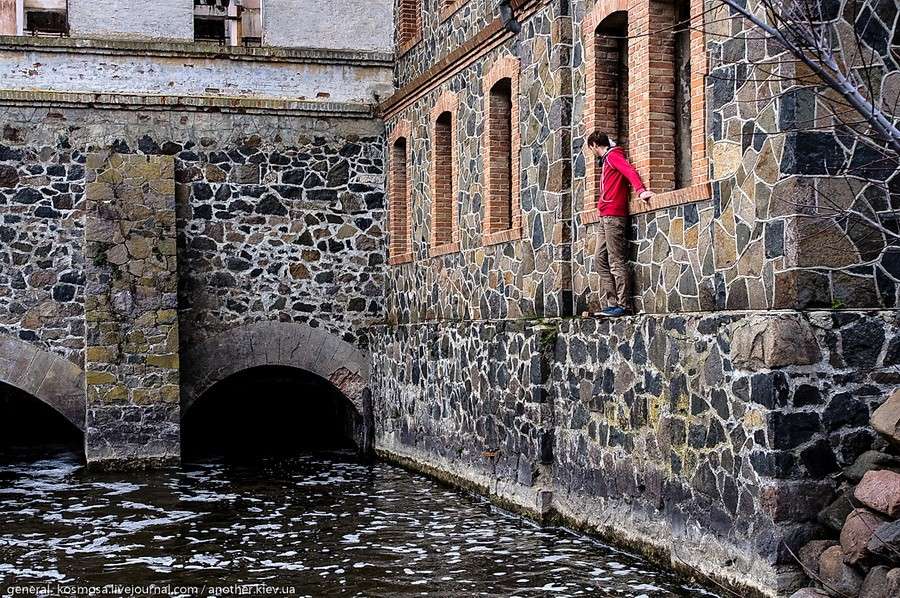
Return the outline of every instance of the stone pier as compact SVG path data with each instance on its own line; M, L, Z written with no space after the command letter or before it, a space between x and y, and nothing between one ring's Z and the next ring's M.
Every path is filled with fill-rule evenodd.
M86 172L85 269L86 281L85 304L86 341L85 360L86 400L86 455L89 462L99 463L124 459L140 462L178 460L179 451L179 355L174 160L169 156L151 156L99 153L88 156Z

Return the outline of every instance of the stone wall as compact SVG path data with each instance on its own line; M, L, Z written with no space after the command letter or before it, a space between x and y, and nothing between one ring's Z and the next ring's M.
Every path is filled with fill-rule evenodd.
M549 7L532 17L516 44L504 44L415 99L387 119L389 132L401 121L411 122L411 139L409 145L413 263L390 267L387 293L389 321L405 323L436 319L469 319L510 318L566 314L572 302L562 294L569 266L560 218L569 201L565 172L569 154L565 89L567 78L560 53L554 53L551 31L555 14ZM490 245L484 244L484 153L485 107L484 78L494 63L508 56L520 57L519 89L512 92L518 97L521 147L520 155L521 173L520 186L521 230L512 231L519 240ZM459 107L456 115L458 174L456 178L459 251L438 256L431 254L431 111L440 96L447 91L456 93Z
M316 0L263 0L264 44L270 46L374 50L388 52L393 50L393 0L332 0L326 3Z
M68 0L68 9L70 33L73 37L147 39L159 41L170 40L181 40L194 41L194 27L193 18L194 4L193 0L154 0L151 8L142 0Z
M537 514L555 514L678 566L683 565L772 594L800 580L782 541L795 549L821 531L814 517L830 497L834 485L828 476L873 446L876 437L867 427L869 413L900 378L900 340L897 313L728 314L648 316L610 322L586 319L428 324L375 329L371 345L378 448L385 454L455 478L498 499Z
M465 44L492 22L487 2L468 2L443 21L436 1L423 4L423 39L399 59L396 72L402 88L386 105L389 130L406 120L413 124L411 163L414 263L391 267L388 292L390 321L404 322L447 319L550 316L598 308L599 279L593 257L597 230L580 212L585 191L585 53L591 31L582 27L596 6L622 6L637 12L647 2L541 2L518 11L523 30L517 36L496 34L487 49ZM695 15L708 8L705 47L710 63L693 67L709 71L705 79L706 152L710 160L708 193L689 202L633 216L631 234L636 310L652 313L691 311L894 307L900 292L900 238L896 234L898 169L878 166L861 142L835 137L828 105L813 101L815 91L795 86L784 50L757 40L743 20L728 17L727 10L716 3L696 3ZM503 55L518 57L522 65L520 98L522 239L499 246L482 245L484 159L478 146L484 131L480 77ZM431 203L429 114L443 91L459 92L459 253L433 258L429 252ZM776 65L778 74L770 83L754 64ZM443 74L419 81L415 78L439 63ZM893 13L888 10L872 26L884 30ZM888 75L882 101L889 102L894 76ZM835 28L847 28L848 17L835 12ZM829 124L812 130L810 122ZM455 62L442 63L453 51ZM862 42L878 45L871 35Z
M87 156L85 203L85 320L86 328L85 377L86 409L85 444L87 461L100 464L119 459L164 461L177 460L180 453L178 291L174 170L173 157L95 153Z
M83 251L85 154L108 147L117 153L173 156L178 210L181 333L183 342L193 343L233 326L263 320L306 322L355 344L363 343L359 330L380 319L383 309L383 129L377 121L357 118L320 118L271 112L244 114L182 111L138 111L73 108L23 108L3 106L4 139L0 145L0 232L2 236L0 282L0 334L18 337L82 365L84 357L84 301L85 263Z

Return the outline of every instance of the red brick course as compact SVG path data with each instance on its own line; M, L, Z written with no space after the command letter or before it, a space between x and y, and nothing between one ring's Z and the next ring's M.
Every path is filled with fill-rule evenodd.
M422 19L421 2L424 0L398 0L397 11L396 29L397 41L397 54L401 55L406 53L422 39Z

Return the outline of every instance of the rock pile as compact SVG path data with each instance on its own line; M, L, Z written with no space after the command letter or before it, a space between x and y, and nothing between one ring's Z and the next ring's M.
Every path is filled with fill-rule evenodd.
M844 486L838 497L819 514L819 520L833 535L832 539L813 540L801 548L797 557L814 585L793 594L792 598L811 598L833 596L849 598L900 598L900 457L894 455L900 452L900 388L872 414L871 425L887 440L888 446L884 451L869 450L843 471Z

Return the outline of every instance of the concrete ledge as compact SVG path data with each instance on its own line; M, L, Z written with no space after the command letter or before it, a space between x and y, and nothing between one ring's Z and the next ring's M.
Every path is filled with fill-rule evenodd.
M366 66L393 66L393 54L383 52L306 48L234 47L208 43L159 42L103 39L0 36L0 51L69 53L135 56L150 56L270 62L297 62L301 63Z
M18 105L32 107L36 104L65 107L85 107L105 109L169 110L174 108L185 110L248 113L273 113L306 116L349 118L372 118L373 107L365 104L312 101L292 100L276 98L252 98L215 96L145 95L110 93L78 93L31 90L20 90L0 89L0 105Z

